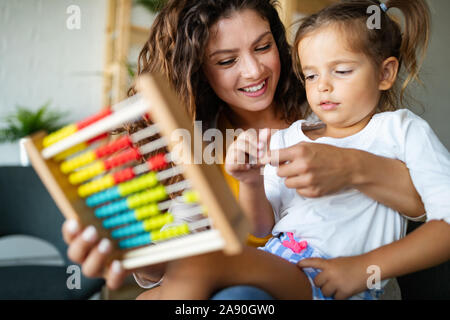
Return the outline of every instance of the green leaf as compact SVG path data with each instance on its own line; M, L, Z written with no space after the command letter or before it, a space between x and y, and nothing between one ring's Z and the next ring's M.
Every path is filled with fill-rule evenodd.
M135 0L135 2L137 5L141 5L148 9L150 12L155 13L160 11L165 4L166 4L167 0Z
M6 126L4 128L0 128L0 142L6 142L8 141L13 142L38 131L43 130L48 132L52 132L64 126L60 122L62 118L66 116L68 112L55 111L49 110L50 102L47 102L36 111L34 111L22 106L16 106L16 112L8 115L3 120Z

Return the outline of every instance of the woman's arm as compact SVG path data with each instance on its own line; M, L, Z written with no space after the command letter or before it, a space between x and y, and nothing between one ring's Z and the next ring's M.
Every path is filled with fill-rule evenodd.
M400 276L428 268L438 265L450 259L450 225L444 221L440 220L433 220L424 224L400 240L384 246L370 252L362 256L366 265L377 265L380 267L382 280Z
M354 164L351 176L352 181L351 184L357 189L371 198L409 217L418 217L424 215L425 211L422 201L414 186L410 176L409 171L405 164L401 161L378 156L363 151L351 149L343 150Z
M278 151L278 159L271 159L272 164L277 165L277 161L283 164L279 166L278 175L286 178L285 183L287 187L296 189L299 194L306 197L318 197L334 193L349 187L357 189L373 199L409 217L417 217L423 215L425 211L423 204L411 180L408 170L404 164L400 161L374 155L370 153L354 149L346 149L318 143L302 143Z

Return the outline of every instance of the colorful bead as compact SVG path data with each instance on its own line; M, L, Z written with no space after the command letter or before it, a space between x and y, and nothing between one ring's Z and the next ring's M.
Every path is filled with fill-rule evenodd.
M102 161L98 161L96 162L95 162L91 165L74 173L69 176L69 182L74 185L79 184L92 178L106 171L106 169L103 162Z

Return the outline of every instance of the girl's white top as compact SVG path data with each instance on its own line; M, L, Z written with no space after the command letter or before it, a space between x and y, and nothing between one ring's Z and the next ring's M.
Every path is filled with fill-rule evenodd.
M401 214L370 198L355 189L348 189L335 194L318 198L306 198L297 194L295 190L286 188L284 180L276 174L278 168L268 165L264 169L264 181L266 194L273 208L276 222L273 231L273 235L283 232L292 232L297 236L307 240L309 244L331 258L341 256L352 256L362 254L397 240L404 236L406 232L407 221ZM352 136L340 139L325 137L312 141L304 133L302 129L306 125L305 120L297 121L287 129L277 132L271 139L271 150L286 148L302 142L329 144L337 147L358 149L389 158L401 160L408 167L413 182L425 205L428 220L444 220L450 224L450 155L430 127L424 120L407 110L400 110L393 112L377 113L363 130Z

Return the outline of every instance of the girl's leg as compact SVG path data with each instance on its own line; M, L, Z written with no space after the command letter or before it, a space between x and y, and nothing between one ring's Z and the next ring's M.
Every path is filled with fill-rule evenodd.
M250 285L258 287L266 291L277 299L312 299L312 290L308 279L301 269L295 265L275 255L249 247L245 247L243 253L235 256L226 256L220 252L202 255L171 262L168 266L161 289L161 299L207 299L216 291L225 287L236 285Z

